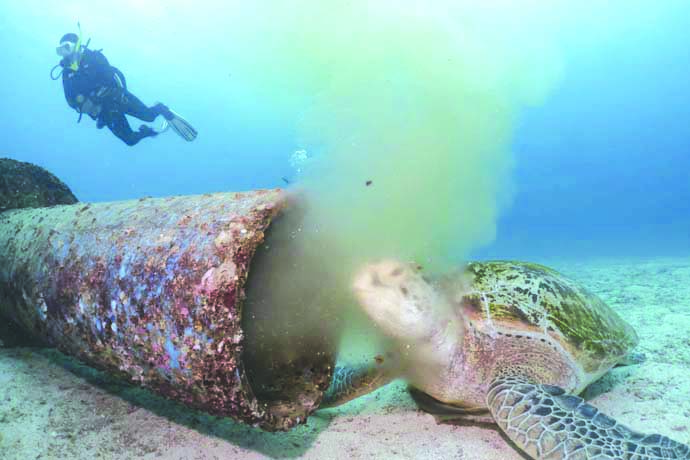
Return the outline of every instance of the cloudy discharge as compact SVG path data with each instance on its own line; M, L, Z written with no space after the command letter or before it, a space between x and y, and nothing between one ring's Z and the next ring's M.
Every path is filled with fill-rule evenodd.
M426 271L441 271L462 261L470 251L493 240L499 211L510 202L511 138L520 109L540 102L559 79L560 62L551 45L559 14L554 7L547 11L525 1L518 10L507 1L465 2L318 1L275 2L245 12L241 30L236 31L245 51L245 77L268 108L297 121L298 145L314 155L297 188L306 207L304 215L287 216L277 227L282 235L271 250L268 298L252 307L259 318L280 324L280 330L289 336L316 334L347 316L347 324L357 323L354 312L343 314L353 302L348 292L354 272L363 264L376 259L392 257L421 264Z

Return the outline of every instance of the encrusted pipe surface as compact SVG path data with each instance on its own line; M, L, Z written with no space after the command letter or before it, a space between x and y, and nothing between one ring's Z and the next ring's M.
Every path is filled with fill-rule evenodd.
M243 335L241 319L245 285L253 256L272 220L286 207L285 195L277 190L242 193L226 193L94 204L82 204L25 210L13 210L0 214L0 314L13 319L28 332L95 367L115 372L165 396L210 413L226 416L269 430L287 429L301 422L315 409L330 378L331 360L317 363L303 389L292 393L288 401L261 402L256 399L242 363Z

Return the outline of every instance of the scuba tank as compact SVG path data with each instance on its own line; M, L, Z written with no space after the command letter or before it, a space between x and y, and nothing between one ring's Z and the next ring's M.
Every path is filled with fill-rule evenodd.
M125 77L123 73L117 68L114 66L110 66L112 71L114 72L113 78L118 86L119 87L125 90L127 90L127 86ZM101 51L100 49L99 52Z

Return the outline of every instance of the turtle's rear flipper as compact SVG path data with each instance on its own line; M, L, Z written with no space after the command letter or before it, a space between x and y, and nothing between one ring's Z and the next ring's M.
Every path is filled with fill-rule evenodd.
M534 459L574 460L609 459L661 460L680 459L690 459L690 447L657 434L645 435L625 427L576 396L568 394L561 388L549 385L535 385L518 378L501 378L493 381L487 395L487 405L496 422L511 440Z
M485 408L473 408L457 406L442 402L419 390L410 386L408 390L412 398L420 409L434 416L438 423L456 422L463 421L479 423L494 423L489 411Z
M631 352L624 357L621 361L616 364L616 367L633 365L640 364L646 361L646 355L641 352Z

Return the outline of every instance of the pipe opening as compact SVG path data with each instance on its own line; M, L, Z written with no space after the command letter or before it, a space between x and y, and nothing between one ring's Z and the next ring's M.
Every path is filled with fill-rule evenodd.
M327 273L320 270L322 264L314 257L315 251L302 243L309 242L302 227L304 212L292 206L289 211L277 216L266 231L264 242L257 248L246 285L247 296L243 306L242 327L245 335L242 362L252 391L265 410L280 418L301 418L309 414L318 406L323 392L328 387L333 369L340 322L334 306L338 304L333 297L332 283Z

